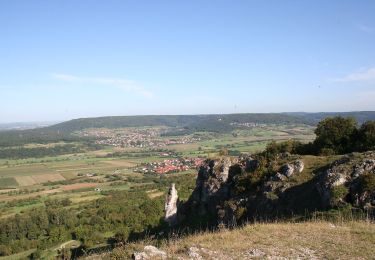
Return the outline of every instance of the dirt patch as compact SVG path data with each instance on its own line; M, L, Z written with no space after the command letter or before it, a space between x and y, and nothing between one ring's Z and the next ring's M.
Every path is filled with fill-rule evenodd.
M157 192L153 193L149 193L148 195L150 199L153 199L161 196L164 195L164 192Z

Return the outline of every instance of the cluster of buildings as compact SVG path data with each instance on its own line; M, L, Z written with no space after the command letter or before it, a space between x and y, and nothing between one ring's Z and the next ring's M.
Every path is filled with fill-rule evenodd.
M197 157L195 158L185 158L171 159L167 159L161 162L156 162L144 163L134 169L134 172L143 173L165 174L168 173L179 172L186 171L190 169L196 169L202 164L205 159L203 158Z
M267 125L265 124L257 123L253 122L249 122L241 123L234 122L229 124L232 126L236 126L245 127L251 128L256 127L264 127Z
M89 129L81 132L80 135L83 136L88 136L97 138L96 144L107 145L118 147L123 147L142 148L149 147L153 148L162 147L175 144L183 144L194 143L200 141L200 138L196 138L188 136L174 137L173 138L161 137L162 129L146 128L148 129L119 129L115 130L101 129Z

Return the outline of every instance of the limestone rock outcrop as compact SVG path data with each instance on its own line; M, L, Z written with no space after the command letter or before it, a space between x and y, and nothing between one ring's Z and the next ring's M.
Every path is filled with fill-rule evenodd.
M145 246L142 252L135 252L133 255L133 259L136 260L152 260L156 259L161 260L167 259L167 255L166 252L163 251L158 249L158 248L148 245L150 246Z
M174 183L172 183L166 198L165 207L165 220L169 225L170 227L175 226L178 222L177 216L178 204L179 199L178 198L178 194Z
M375 209L375 151L366 153L346 155L330 164L320 166L314 169L305 170L305 163L295 155L291 155L281 160L267 159L263 157L231 158L212 160L206 160L199 169L196 181L196 185L190 197L186 202L180 203L173 184L167 197L166 208L166 220L171 227L184 221L203 219L213 221L218 225L223 224L227 226L235 225L250 219L269 219L315 211L319 209L323 210L349 203L353 206L360 209ZM316 158L316 162L320 162L320 158Z
M375 180L375 157L375 153L371 152L367 152L362 159L355 158L352 156L345 156L331 164L323 173L317 187L325 207L329 207L336 206L341 203L350 203L354 206L362 208L375 207L375 191L368 187L371 183L367 183L366 179L361 177L366 176L371 180Z
M289 178L290 177L295 173L302 173L302 172L304 169L304 165L303 161L299 160L297 160L292 163L289 163L282 166L280 170L282 174Z

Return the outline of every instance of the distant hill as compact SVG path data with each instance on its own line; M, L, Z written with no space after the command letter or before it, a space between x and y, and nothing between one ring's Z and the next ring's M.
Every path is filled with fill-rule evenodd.
M15 130L22 130L40 128L45 127L56 124L58 122L52 122L46 121L48 122L24 122L6 123L0 123L0 131Z
M85 118L70 120L46 128L49 130L57 130L65 132L72 132L88 128L113 128L130 127L153 126L161 125L173 127L184 127L188 129L214 131L231 130L230 123L246 123L250 122L264 124L306 124L315 125L324 118L334 116L353 117L361 124L366 121L371 120L375 120L375 111L361 111L359 112L332 112L310 113L299 112L283 113L254 113L232 114L190 115L153 115L131 116L116 116L92 118Z
M216 131L231 130L230 123L245 123L249 122L269 124L272 123L277 124L310 123L302 117L298 117L291 115L276 113L260 113L258 114L226 114L220 115L216 114L210 115L157 115L135 116L121 116L109 117L89 118L75 119L48 127L51 130L58 130L68 132L72 132L88 128L112 128L129 127L152 126L163 125L173 127L184 127L190 129L199 130Z
M284 113L284 114L300 118L302 118L310 123L315 125L316 124L325 118L330 117L338 116L347 117L352 117L356 119L359 124L361 124L367 121L371 120L375 120L375 111L357 111L353 112L322 112L314 113L298 112L294 112Z
M254 113L232 114L190 115L153 115L131 116L115 116L92 118L86 118L76 119L45 127L37 128L31 127L34 129L20 130L12 130L15 126L10 124L2 129L6 131L0 131L0 146L15 146L33 142L40 143L44 143L58 141L76 141L80 139L76 136L72 135L73 132L89 128L114 128L131 127L154 126L167 126L171 127L184 128L186 131L179 131L178 134L187 134L196 131L202 131L219 132L223 133L232 131L236 126L231 125L231 123L247 123L270 124L304 124L315 125L324 118L337 115L344 116L351 116L357 119L360 124L368 120L375 120L375 111L362 111L364 112L310 113L297 112L285 113Z

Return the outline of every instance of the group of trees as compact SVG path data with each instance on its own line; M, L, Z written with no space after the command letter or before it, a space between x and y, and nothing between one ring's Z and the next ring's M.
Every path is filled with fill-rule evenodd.
M179 188L179 195L181 199L187 199L190 195L195 182L191 175L175 175L173 176L147 176L140 181L148 185L136 185L128 191L109 191L103 192L104 198L79 206L75 205L68 199L49 199L44 201L44 206L39 206L7 218L2 219L0 223L0 256L13 254L30 249L38 249L33 257L37 259L40 252L72 239L80 241L85 252L99 244L124 242L130 239L137 239L146 234L153 234L166 227L163 220L164 212L164 196L151 199L145 191L150 190L166 190L173 181Z
M336 154L342 154L352 152L361 152L371 150L375 150L375 121L370 121L364 122L359 128L356 121L354 118L333 117L331 118L327 118L319 122L315 131L316 137L314 141L307 144L304 144L295 140L291 140L279 143L271 142L267 147L265 153L272 155L285 152L300 154L329 155Z
M21 147L16 147L0 148L0 159L15 159L34 158L49 157L67 154L82 153L89 150L96 150L101 148L101 146L94 143L89 142L85 142L78 145L76 144L68 144L58 145L47 147L35 147L31 148Z
M148 229L158 226L163 215L163 203L162 199L156 199L152 200L143 192L135 190L127 192L111 192L110 196L78 209L70 207L71 202L66 199L59 201L51 200L47 200L44 207L38 207L17 215L2 220L0 224L0 256L8 255L34 248L41 250L49 248L59 243L73 239L81 241L84 248L89 248L100 243L106 242L108 238L103 235L105 233L114 233L116 237L122 241L126 240L132 235L140 233Z

